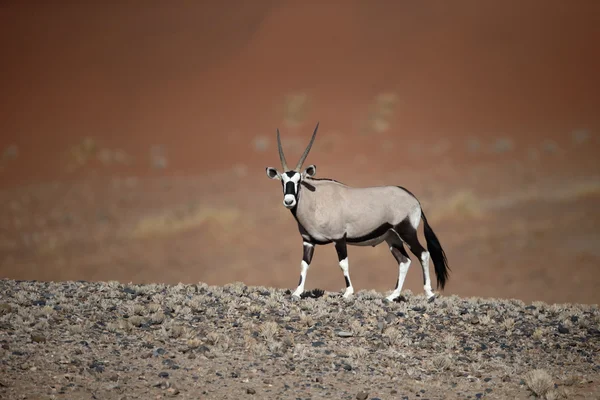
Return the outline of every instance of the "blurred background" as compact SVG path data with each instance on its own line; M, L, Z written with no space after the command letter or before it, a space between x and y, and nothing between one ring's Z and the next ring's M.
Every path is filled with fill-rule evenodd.
M527 301L599 303L600 299L600 162L600 3L596 1L373 1L225 1L69 2L0 2L0 208L0 278L45 280L118 280L124 282L205 282L219 285L231 282L295 289L299 273L303 245L294 218L282 205L281 185L265 177L265 166L280 168L275 133L280 128L288 162L295 164L319 120L320 130L307 162L318 165L318 177L331 177L352 186L402 185L417 195L446 252L452 273L444 295L518 298ZM356 290L392 290L399 270L386 246L349 248L350 270ZM306 287L338 291L345 286L333 246L317 247ZM404 288L422 295L422 274L415 257Z

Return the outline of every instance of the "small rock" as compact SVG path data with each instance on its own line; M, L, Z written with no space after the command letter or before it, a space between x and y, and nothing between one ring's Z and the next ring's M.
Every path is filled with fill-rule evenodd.
M396 320L397 316L393 313L388 313L385 317L385 319L386 323L390 324Z
M368 392L362 391L361 391L357 393L356 398L358 400L366 400L368 397Z
M558 332L562 334L566 334L569 333L569 329L563 325L562 324L558 326Z
M31 340L36 343L44 343L46 342L46 338L43 335L39 334L31 334Z
M480 323L478 322L480 322L478 317L476 316L474 317L470 320L471 324L476 325Z
M322 384L323 382L323 378L321 377L317 377L315 380L316 382Z
M164 371L163 371L158 374L158 376L161 378L165 378L165 379L169 377L169 373Z
M167 389L167 394L172 397L177 395L181 392L175 387L171 387Z
M316 342L312 342L312 347L321 347L325 345L325 343L321 341L314 341Z
M256 394L256 390L252 388L248 388L246 391L246 393L252 395Z
M353 334L352 332L344 331L338 331L337 334L337 336L344 338L351 337L353 336Z

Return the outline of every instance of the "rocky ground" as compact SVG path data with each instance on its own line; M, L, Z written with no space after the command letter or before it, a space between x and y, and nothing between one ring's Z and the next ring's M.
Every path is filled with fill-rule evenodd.
M600 394L600 310L598 306L534 303L527 305L521 301L441 296L431 303L408 291L400 302L384 302L384 293L359 291L353 299L343 300L338 292L309 291L301 301L292 301L286 291L234 283L220 287L203 284L177 285L124 285L120 283L0 281L0 286L0 398L12 399L112 399L169 397L219 399L259 398L280 399L411 399L496 398L597 399Z

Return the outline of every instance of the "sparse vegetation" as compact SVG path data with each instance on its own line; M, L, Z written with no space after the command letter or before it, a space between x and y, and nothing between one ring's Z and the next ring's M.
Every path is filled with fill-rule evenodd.
M407 291L403 303L383 303L383 293L359 290L351 300L341 299L341 294L314 290L295 303L281 289L248 287L239 281L220 287L201 283L194 285L124 285L115 281L106 283L68 282L53 283L1 280L0 285L0 355L4 371L0 393L14 399L23 394L52 394L53 387L75 398L91 390L98 396L107 399L166 394L167 388L178 387L178 394L195 393L197 383L209 398L225 388L240 392L249 384L265 398L296 393L304 377L319 376L322 382L310 388L311 394L335 398L334 391L346 392L341 397L356 397L356 388L369 384L371 395L385 398L390 392L389 380L403 377L392 386L398 392L411 393L427 387L427 396L446 398L488 393L504 398L523 398L529 392L542 399L561 399L582 392L582 384L599 379L600 311L597 306L531 304L515 300L442 297L431 303ZM66 373L72 377L70 386L53 383L53 379ZM555 388L553 376L561 376L566 370L570 374ZM587 393L600 393L600 387L586 385ZM47 350L58 356L46 357Z

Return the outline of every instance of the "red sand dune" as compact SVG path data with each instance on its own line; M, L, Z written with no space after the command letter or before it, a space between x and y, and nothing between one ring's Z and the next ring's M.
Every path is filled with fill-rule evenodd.
M600 100L600 23L600 3L594 1L480 2L339 1L321 2L237 2L144 2L144 6L129 4L35 4L4 2L0 7L0 44L3 50L0 79L0 149L16 143L19 157L2 163L0 183L6 203L18 198L14 188L24 185L84 179L100 186L98 176L196 176L210 181L210 174L240 165L247 167L245 182L215 182L196 190L197 199L208 199L213 191L225 203L235 203L240 196L255 197L267 215L281 205L277 186L265 179L263 167L279 163L274 144L275 127L280 127L291 160L302 151L293 142L306 143L317 120L321 122L320 136L308 162L318 163L322 172L352 184L368 184L386 172L401 171L395 184L411 183L423 188L457 184L480 165L524 160L549 139L561 149L572 145L572 131L580 129L592 134L588 144L537 167L534 180L565 171L567 181L576 175L596 179ZM157 244L167 254L187 252L186 263L166 278L147 262L135 274L105 266L103 275L68 262L71 273L65 274L48 258L38 258L21 249L23 229L7 224L5 236L15 244L1 265L3 276L54 279L91 279L200 280L222 283L241 276L224 268L222 275L192 265L197 249L206 232L198 229ZM92 137L99 146L123 149L133 160L130 165L103 167L96 160L72 172L67 167L72 160L69 149L87 137ZM387 132L362 135L374 98L381 93L396 93L397 101ZM296 254L284 256L293 261L284 277L269 278L269 268L241 251L237 260L252 266L257 275L244 272L254 284L290 285L289 276L297 275ZM306 93L310 105L297 126L285 123L282 108L286 94ZM469 152L467 142L471 137L486 145L504 136L516 143L508 153ZM284 253L299 252L294 224L273 227L268 235L285 238ZM493 180L511 182L505 164L496 164L504 172L467 183L473 191L483 190ZM149 156L152 145L162 145L168 155L168 168L152 169ZM543 298L584 301L598 300L591 281L588 294L578 297L577 283L563 289L574 295ZM531 294L525 286L494 294L529 298L551 290L558 279ZM446 165L452 168L442 182L422 181L432 167L442 177ZM461 290L460 271L457 267L456 293L487 295L476 289ZM265 135L268 141L267 151L257 151L254 139ZM197 243L176 251L166 244L179 240ZM171 192L162 207L187 201ZM414 268L409 288L419 290L419 268ZM475 288L487 275L478 269L480 276L465 278ZM452 147L436 156L431 149L447 141ZM108 203L99 205L120 216L124 211ZM123 244L120 257L137 257ZM329 266L332 281L341 279L335 266ZM148 196L160 196L154 192L140 198L138 208L143 209ZM599 259L592 256L586 263L593 272ZM244 212L250 212L250 200L237 203ZM383 288L386 281L369 278L374 287ZM552 265L558 278L567 266ZM62 198L48 195L59 207ZM88 210L83 202L69 206ZM519 258L514 267L530 264ZM381 151L384 142L392 151ZM248 229L258 236L264 231Z

